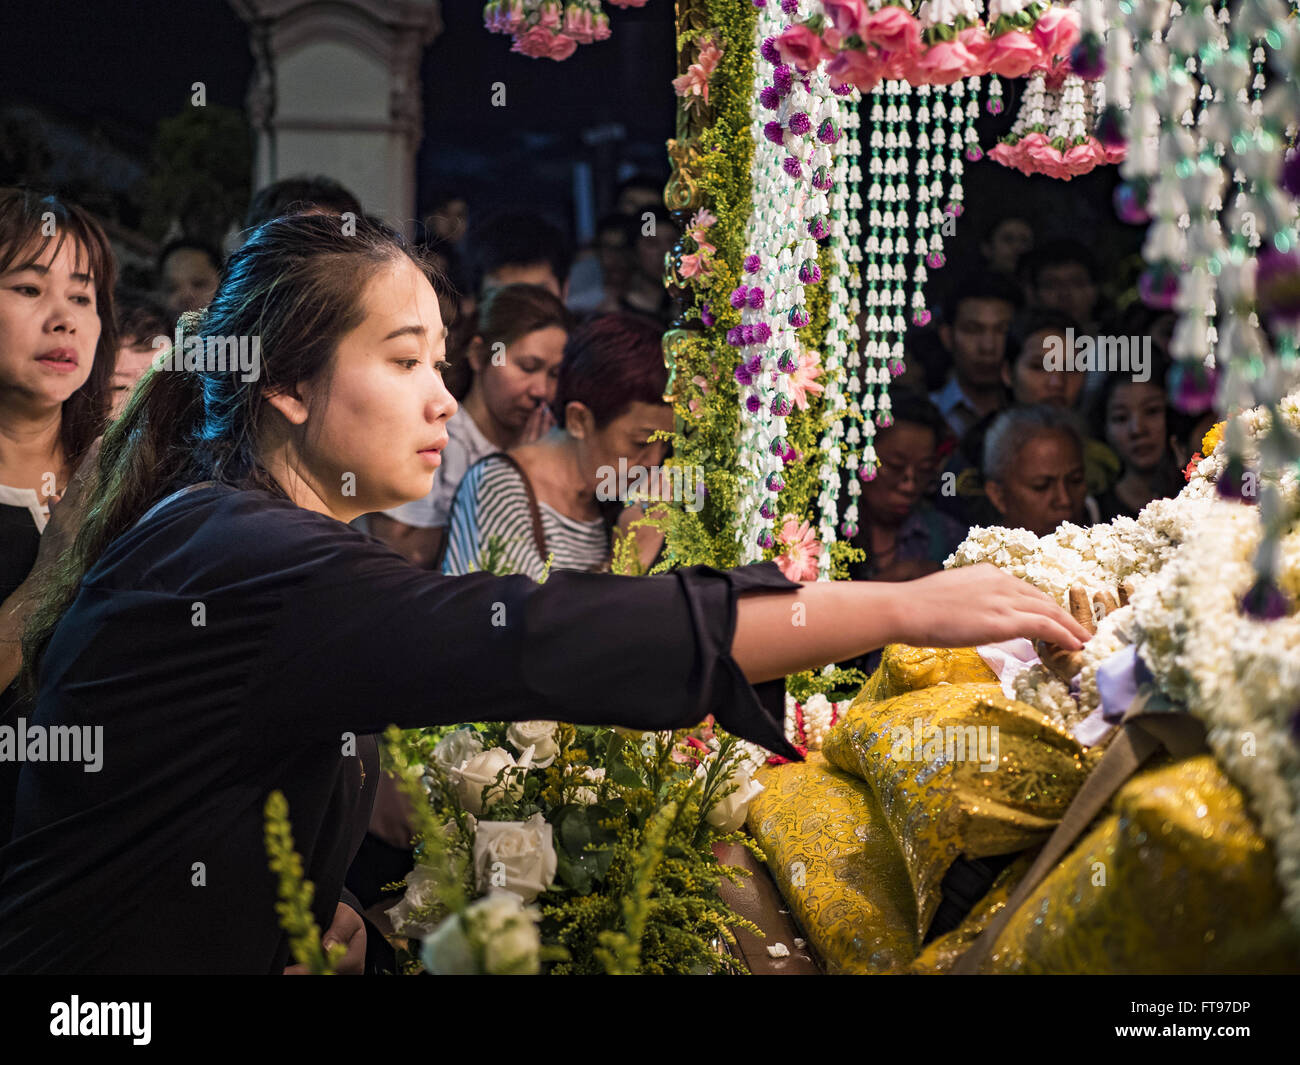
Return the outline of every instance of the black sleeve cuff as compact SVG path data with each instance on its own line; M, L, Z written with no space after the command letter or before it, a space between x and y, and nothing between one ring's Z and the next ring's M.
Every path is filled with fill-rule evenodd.
M724 729L794 762L803 758L784 736L785 690L783 678L751 685L730 653L737 623L737 599L741 593L764 590L796 591L802 586L786 578L772 561L723 570L699 565L676 571L686 597L698 639L701 669L699 692L701 699L695 721L710 713Z

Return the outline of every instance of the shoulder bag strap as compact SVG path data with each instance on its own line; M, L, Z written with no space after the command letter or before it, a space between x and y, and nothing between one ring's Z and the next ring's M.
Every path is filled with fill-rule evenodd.
M548 555L545 536L539 507L531 481L522 466L511 456L504 452L499 452L495 457L502 459L514 468L522 479L527 496L535 543L540 556L544 563Z

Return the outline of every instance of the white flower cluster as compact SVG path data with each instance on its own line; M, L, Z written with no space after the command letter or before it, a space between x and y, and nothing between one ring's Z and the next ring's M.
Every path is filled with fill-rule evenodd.
M801 704L788 694L786 698L785 734L788 741L811 750L820 750L835 721L847 708L849 703L833 703L824 694L817 693ZM801 708L803 727L802 736L799 731L797 714Z
M1068 525L1041 539L1021 530L977 528L947 561L949 567L989 562L1027 580L1066 606L1071 586L1114 593L1121 581L1130 589L1130 603L1105 615L1084 651L1077 707L1062 682L1038 665L1017 677L1015 696L1069 726L1097 707L1096 667L1120 648L1132 643L1161 690L1206 724L1210 747L1223 768L1246 792L1264 834L1273 842L1288 915L1300 925L1300 749L1290 731L1300 705L1300 573L1300 490L1294 470L1266 479L1263 490L1274 493L1279 509L1293 517L1278 537L1273 569L1275 582L1293 606L1289 615L1265 622L1245 614L1240 603L1257 579L1255 560L1262 536L1259 507L1217 498L1213 482L1226 463L1223 443L1200 466L1178 498L1153 501L1137 517L1087 529ZM1243 412L1238 423L1248 456L1270 447L1270 415L1264 408ZM1282 399L1278 411L1292 430L1300 431L1300 393Z

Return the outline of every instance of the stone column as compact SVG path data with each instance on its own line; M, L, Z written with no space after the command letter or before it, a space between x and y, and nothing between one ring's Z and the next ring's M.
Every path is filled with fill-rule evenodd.
M416 153L422 136L422 90L419 67L424 48L442 31L440 0L228 0L248 26L256 67L246 102L257 139L253 179L254 191L278 179L304 174L322 174L341 182L358 196L368 213L378 214L411 236L414 230Z

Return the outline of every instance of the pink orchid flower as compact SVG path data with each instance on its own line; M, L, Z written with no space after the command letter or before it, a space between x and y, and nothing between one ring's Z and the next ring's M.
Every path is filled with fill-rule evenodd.
M822 369L815 353L805 351L800 354L798 366L791 376L790 385L791 394L796 405L800 410L807 410L807 393L823 394L825 387L815 381L822 373Z
M808 521L799 522L794 515L787 515L777 540L786 548L775 560L780 570L790 581L816 580L818 573L818 563L823 546L817 538Z

